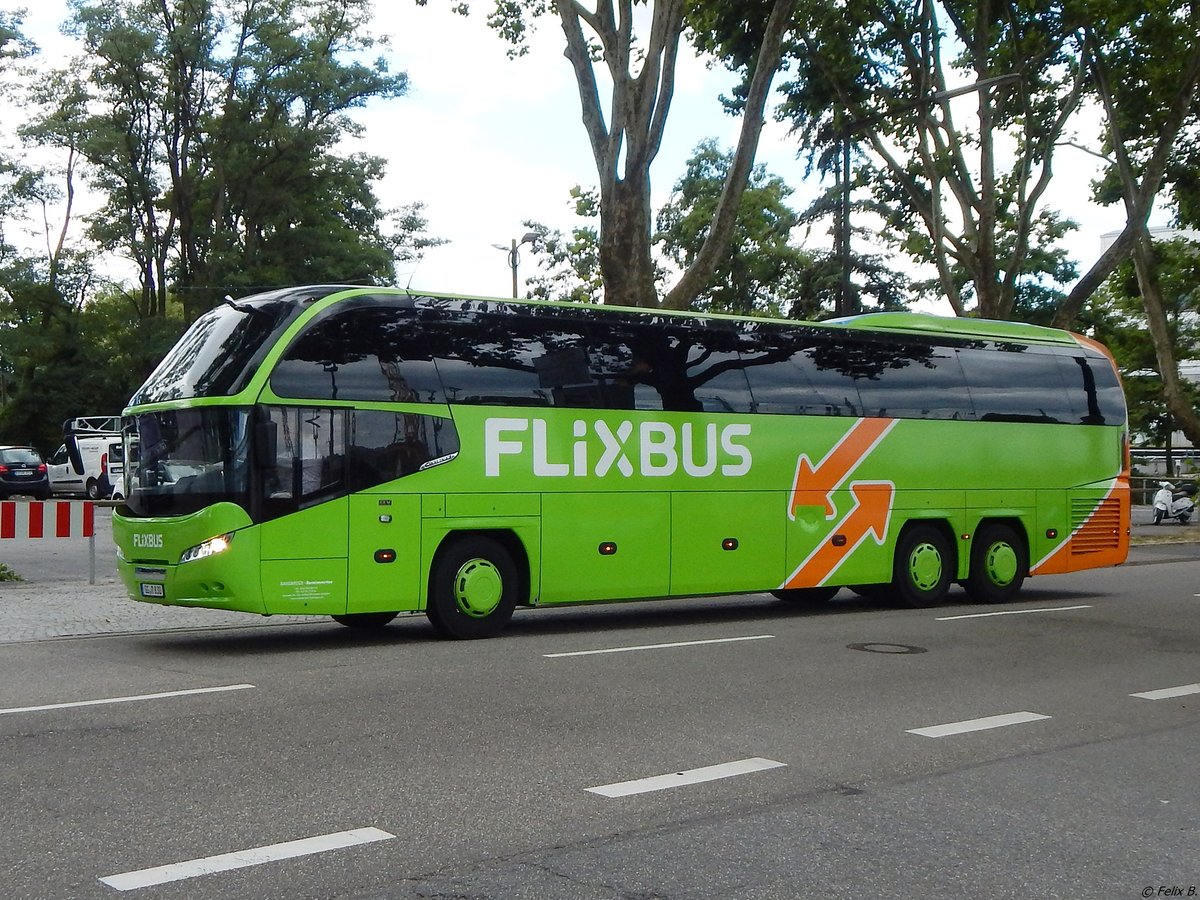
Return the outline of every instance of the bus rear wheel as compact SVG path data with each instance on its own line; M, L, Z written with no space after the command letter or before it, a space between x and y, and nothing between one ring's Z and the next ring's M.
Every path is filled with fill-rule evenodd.
M473 536L454 540L439 553L432 572L426 614L436 631L443 636L458 639L475 639L496 636L507 623L516 607L519 578L517 567L508 551L497 540L484 536Z
M1028 572L1028 556L1024 541L1012 526L1001 524L988 524L977 531L972 547L969 574L963 585L971 599L978 602L993 603L1009 600L1018 592Z
M953 547L944 534L934 525L920 524L905 530L897 543L894 561L891 595L899 605L912 608L921 608L935 606L943 602L949 590L954 572Z
M398 612L372 612L370 613L359 613L336 615L332 616L333 620L347 627L358 629L374 629L383 627L396 618Z
M835 587L783 588L771 591L772 595L777 599L790 603L799 604L821 604L830 600L837 594L839 587Z

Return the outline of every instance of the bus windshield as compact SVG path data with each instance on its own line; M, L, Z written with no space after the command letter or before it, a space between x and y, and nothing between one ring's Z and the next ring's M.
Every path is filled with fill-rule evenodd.
M251 411L244 408L202 408L165 411L134 416L132 428L126 432L127 451L130 467L126 505L135 516L178 516L194 513L216 502L231 501L246 508L248 492L248 426Z
M195 397L230 395L242 389L256 369L263 354L272 347L282 331L303 308L289 299L240 301L236 306L222 305L208 311L197 319L132 398L130 406Z

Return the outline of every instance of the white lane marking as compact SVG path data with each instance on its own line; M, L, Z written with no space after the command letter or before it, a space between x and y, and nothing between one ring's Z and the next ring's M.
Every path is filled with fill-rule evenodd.
M1200 693L1200 684L1191 684L1182 686L1137 693L1134 693L1129 696L1151 700L1156 700L1172 698Z
M248 683L223 686L183 690L140 695L129 696L34 706L0 709L0 715L7 714L42 711L159 699L211 693L252 689L256 686Z
M967 619L1036 613L1079 610L1093 608L1090 604L1057 608L1047 608L1016 610L1010 610L953 616L937 617L935 621L951 621L961 619Z
M629 646L592 650L544 654L544 658L559 658L638 651L664 649L724 643L769 639L775 636L770 634L690 641L649 645Z
M940 725L908 730L908 733L934 738L939 738L953 735L1026 723L1051 718L1048 716L1030 712L1018 712Z
M615 798L706 782L786 766L784 763L764 758L750 758L742 760L668 774L588 788L587 791L611 798Z
M287 859L391 839L394 835L376 828L368 827L313 837L130 872L101 877L100 881L120 891L126 891Z

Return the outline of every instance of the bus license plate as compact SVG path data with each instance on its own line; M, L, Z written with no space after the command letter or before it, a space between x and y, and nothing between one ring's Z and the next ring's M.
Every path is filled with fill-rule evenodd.
M154 597L161 598L165 596L163 584L145 583L140 585L141 595L145 597Z

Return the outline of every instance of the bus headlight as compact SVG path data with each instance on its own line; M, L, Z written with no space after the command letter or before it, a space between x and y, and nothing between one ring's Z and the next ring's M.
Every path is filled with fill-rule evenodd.
M234 536L232 532L211 538L184 551L180 559L180 564L206 558L225 551L230 545Z

